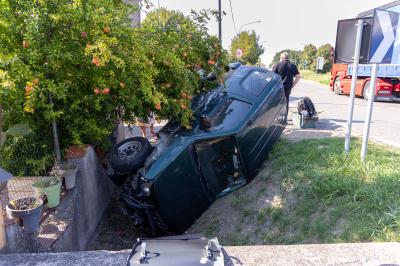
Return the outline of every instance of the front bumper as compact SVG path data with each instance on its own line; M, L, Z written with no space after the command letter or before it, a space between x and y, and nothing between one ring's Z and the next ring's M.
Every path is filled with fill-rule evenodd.
M388 102L400 102L400 98L399 97L391 96L393 95L386 96L380 95L376 95L375 97L375 101Z
M132 187L130 182L126 182L120 195L119 199L122 204L122 211L131 218L135 226L140 227L150 232L154 236L161 234L163 234L168 231L168 227L166 226L163 220L160 216L156 207L151 198L152 197L144 197L137 195L136 191Z

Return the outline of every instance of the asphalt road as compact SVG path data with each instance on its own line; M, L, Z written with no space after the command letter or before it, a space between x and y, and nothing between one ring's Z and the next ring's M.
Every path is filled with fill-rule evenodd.
M327 129L336 129L341 128L346 133L347 115L350 96L344 95L337 95L330 91L328 86L305 80L301 80L300 82L292 91L290 102L291 107L297 106L296 102L302 97L307 96L312 99L318 112L323 112L318 115ZM400 148L400 103L376 102L374 104L371 124L370 139L388 144ZM363 136L364 124L367 107L367 102L361 98L356 98L354 111L352 132L352 136Z

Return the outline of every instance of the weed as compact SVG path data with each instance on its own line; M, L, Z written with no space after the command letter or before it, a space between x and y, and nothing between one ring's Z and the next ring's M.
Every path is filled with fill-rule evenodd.
M219 229L220 225L220 220L218 218L214 217L212 217L209 221L208 225L206 227L206 231L205 229L206 236L212 237L214 236L216 231Z
M264 195L265 197L266 192L265 194L266 190L266 187L262 186L264 187L260 187L262 188L257 192L256 198L258 198L262 195Z
M257 220L259 225L261 225L265 224L265 223L267 219L267 214L268 212L266 208L263 208L259 210L257 214Z

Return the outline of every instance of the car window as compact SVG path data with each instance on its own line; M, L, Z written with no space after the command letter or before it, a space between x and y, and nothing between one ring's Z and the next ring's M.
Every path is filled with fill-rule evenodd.
M243 80L241 85L243 89L247 91L251 94L255 96L259 96L267 85L272 79L272 76L271 76L266 73L258 71L254 71L250 74Z
M211 126L210 130L212 131L225 130L235 129L238 125L242 125L245 119L249 113L251 108L251 104L232 98L228 98L210 117Z

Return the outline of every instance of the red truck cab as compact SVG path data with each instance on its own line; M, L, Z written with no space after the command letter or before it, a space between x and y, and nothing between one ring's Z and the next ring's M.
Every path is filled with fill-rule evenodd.
M382 76L377 78L377 82L375 90L375 101L400 101L400 82L399 78L395 77L384 77L386 72L385 71L389 72L389 70L397 66L391 65L381 65L379 71ZM344 64L333 64L331 72L330 89L337 94L345 94L349 95L351 91L352 69L352 65ZM363 98L368 100L368 93L370 86L370 78L368 75L370 72L371 65L359 65L359 76L357 80L356 87L355 95Z

